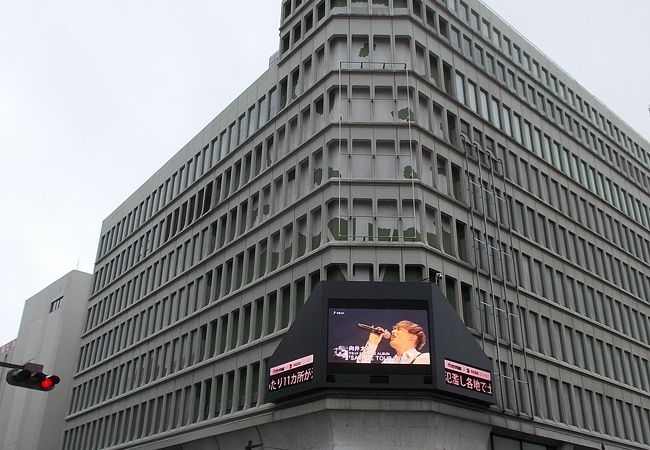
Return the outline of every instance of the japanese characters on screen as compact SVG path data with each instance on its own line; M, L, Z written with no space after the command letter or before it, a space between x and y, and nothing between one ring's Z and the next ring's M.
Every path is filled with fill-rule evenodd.
M410 365L430 365L428 313L426 309L374 309L368 308L330 307L328 311L328 363L359 364Z
M445 360L445 382L450 385L454 385L472 391L489 395L493 395L492 386L492 375L490 372L474 367L446 359Z
M268 389L272 392L277 390L294 386L309 382L314 379L314 355L310 354L298 359L275 366L269 369L269 382Z

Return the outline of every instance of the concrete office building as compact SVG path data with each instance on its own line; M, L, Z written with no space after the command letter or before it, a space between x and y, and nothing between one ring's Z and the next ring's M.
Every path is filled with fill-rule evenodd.
M26 301L17 338L2 348L10 349L6 361L17 364L29 362L43 365L44 374L57 374L61 379L61 383L48 393L7 385L4 379L8 369L2 369L2 382L0 388L0 450L50 450L56 447L64 428L66 407L72 391L74 368L84 322L88 297L91 287L92 275L77 271L72 271ZM0 358L5 360L0 349Z
M431 449L650 449L650 211L650 144L484 5L475 0L284 0L282 7L279 52L271 59L270 68L103 222L92 289L62 445L63 449L242 449L249 443L288 449ZM282 406L265 402L266 363L318 280L436 281L492 362L497 405L490 408L424 393L393 395L359 391L304 398Z

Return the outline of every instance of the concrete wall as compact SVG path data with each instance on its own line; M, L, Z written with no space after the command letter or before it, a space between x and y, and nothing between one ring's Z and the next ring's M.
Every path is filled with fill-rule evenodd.
M78 351L82 327L86 313L86 306L92 275L77 271L72 271L26 301L15 349L13 351L12 362L19 364L27 362L42 364L44 373L59 375L62 381L52 392L47 393L10 386L6 386L0 409L0 450L48 450L58 447L63 427L65 414L71 389L74 364ZM53 301L62 298L59 308L51 311Z
M227 434L183 445L183 450L204 450L216 448L221 449L243 449L251 440L253 445L262 443L264 448L302 449L307 450L345 450L362 449L387 450L464 450L469 449L484 450L488 448L490 426L437 413L423 412L389 411L323 411L313 414L296 417L271 424Z

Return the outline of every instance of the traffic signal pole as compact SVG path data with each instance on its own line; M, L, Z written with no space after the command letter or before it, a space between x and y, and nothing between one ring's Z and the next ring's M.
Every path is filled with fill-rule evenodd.
M22 365L18 365L10 363L8 363L0 361L0 367L3 367L13 369L22 369L25 367Z

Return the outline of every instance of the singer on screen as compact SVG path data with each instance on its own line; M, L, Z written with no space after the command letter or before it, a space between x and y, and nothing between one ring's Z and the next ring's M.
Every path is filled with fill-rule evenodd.
M394 325L392 331L390 332L380 327L369 326L364 324L358 324L359 327L370 331L367 343L357 358L356 362L368 364L372 362L378 346L382 339L388 339L391 347L395 350L396 354L383 360L381 364L430 364L430 354L419 352L425 346L426 340L426 336L423 328L419 325L411 321L403 320Z

